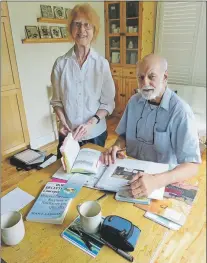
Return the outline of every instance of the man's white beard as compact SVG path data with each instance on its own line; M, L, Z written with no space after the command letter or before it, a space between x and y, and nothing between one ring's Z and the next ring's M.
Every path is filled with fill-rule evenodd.
M152 100L159 96L161 93L162 88L162 84L160 84L158 88L155 88L151 86L144 86L143 88L139 90L143 98L147 100ZM149 91L144 91L146 90L151 90Z

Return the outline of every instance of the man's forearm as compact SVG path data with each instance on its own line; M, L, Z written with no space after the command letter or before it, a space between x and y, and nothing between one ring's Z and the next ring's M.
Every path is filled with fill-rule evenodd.
M126 141L124 137L123 136L119 136L114 145L115 146L117 146L122 149L126 147Z
M186 180L197 174L199 168L199 164L193 163L183 163L174 168L173 170L166 172L158 174L155 174L155 181L157 185L157 188L160 188L165 186L169 184L175 183L177 182Z

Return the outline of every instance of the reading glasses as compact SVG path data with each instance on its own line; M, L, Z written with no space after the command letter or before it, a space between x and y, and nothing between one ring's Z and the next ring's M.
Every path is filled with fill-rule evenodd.
M155 121L153 127L153 137L152 141L147 141L141 137L140 138L139 133L141 126L141 121L143 118L143 114L147 101L148 100L146 100L143 107L140 118L137 120L136 127L136 139L139 141L149 145L154 145L155 129L155 128L157 121L157 116L159 108L159 106L156 110L156 112Z
M81 29L82 24L85 30L89 30L93 28L93 25L89 23L85 22L86 23L82 23L77 21L73 21L72 24L73 26L79 29Z

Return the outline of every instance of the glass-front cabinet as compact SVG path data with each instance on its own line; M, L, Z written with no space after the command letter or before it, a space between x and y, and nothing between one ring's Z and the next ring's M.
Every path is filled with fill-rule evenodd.
M141 42L140 40L141 36L141 8L142 3L135 1L129 1L125 2L105 2L105 21L106 43L106 57L111 65L120 66L135 66L139 58L140 60Z

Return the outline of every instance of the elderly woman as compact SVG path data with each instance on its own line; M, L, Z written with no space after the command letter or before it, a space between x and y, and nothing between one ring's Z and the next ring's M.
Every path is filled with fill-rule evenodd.
M59 149L67 133L71 131L75 140L79 141L80 147L88 142L103 146L107 137L107 129L105 117L113 112L114 105L115 88L108 61L91 48L91 44L96 38L98 34L100 25L99 17L94 10L89 4L81 4L74 7L69 14L68 25L70 40L76 43L67 53L56 60L52 70L51 79L53 90L53 95L51 100L51 104L60 121L58 153L58 159L61 155Z

